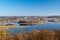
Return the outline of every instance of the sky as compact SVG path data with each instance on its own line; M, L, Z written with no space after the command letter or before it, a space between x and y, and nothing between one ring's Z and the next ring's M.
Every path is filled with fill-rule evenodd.
M45 16L56 15L60 15L60 0L0 0L0 16Z

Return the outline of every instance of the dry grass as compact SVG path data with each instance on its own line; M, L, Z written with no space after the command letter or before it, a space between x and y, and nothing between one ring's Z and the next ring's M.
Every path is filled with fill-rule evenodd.
M26 33L22 32L19 32L15 34L11 33L7 33L6 36L6 40L60 40L60 30L41 30L33 29L35 30L30 30L30 31ZM3 36L2 35L2 37L3 37Z

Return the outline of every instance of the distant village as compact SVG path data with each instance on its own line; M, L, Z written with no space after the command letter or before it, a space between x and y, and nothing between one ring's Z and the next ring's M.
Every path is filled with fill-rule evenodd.
M12 25L9 23L26 23L37 24L41 24L45 22L45 21L54 22L60 22L60 16L0 16L0 25L5 25L5 23L8 24Z

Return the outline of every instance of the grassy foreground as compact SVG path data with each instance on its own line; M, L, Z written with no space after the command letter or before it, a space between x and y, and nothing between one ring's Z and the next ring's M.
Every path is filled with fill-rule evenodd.
M28 31L30 32L25 33L21 31L18 32L14 34L15 33L6 33L6 35L0 34L0 40L60 40L60 30L49 30L45 29L39 30L35 29L33 30ZM0 31L0 33L1 33L1 32Z
M26 33L23 32L19 32L15 34L11 33L7 33L6 37L7 35L6 40L60 40L60 30L41 30L33 29L35 30L30 30L30 31Z

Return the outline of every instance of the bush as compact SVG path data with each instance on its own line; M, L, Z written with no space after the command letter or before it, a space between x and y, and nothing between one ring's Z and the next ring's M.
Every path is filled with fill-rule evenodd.
M19 32L15 34L13 33L6 33L7 35L6 36L6 40L60 40L60 30L41 30L33 29L35 30L30 30L30 31L26 33L22 32ZM0 36L0 38L1 38L1 37Z

